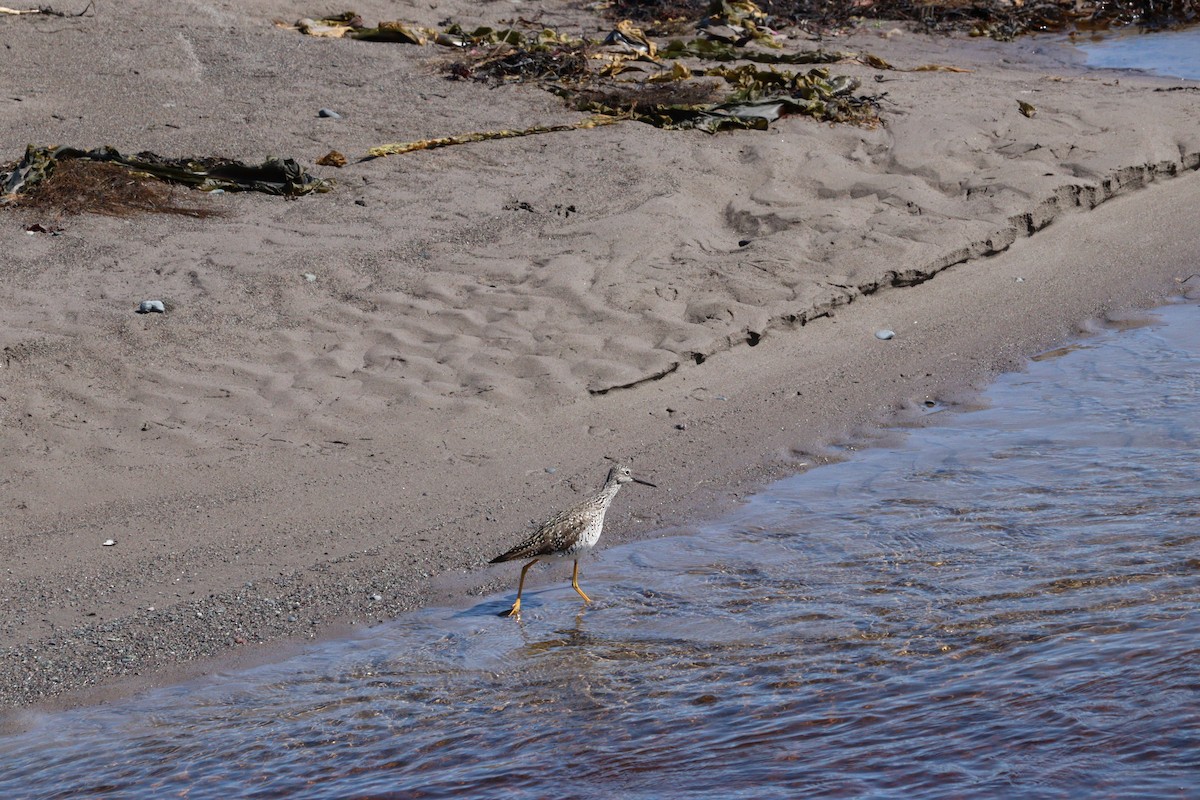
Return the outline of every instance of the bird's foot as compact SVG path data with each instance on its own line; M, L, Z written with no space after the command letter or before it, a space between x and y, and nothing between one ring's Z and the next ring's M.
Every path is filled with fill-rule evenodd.
M510 609L499 613L498 616L503 617L514 617L519 619L520 615L520 610L521 604L520 600L517 600Z

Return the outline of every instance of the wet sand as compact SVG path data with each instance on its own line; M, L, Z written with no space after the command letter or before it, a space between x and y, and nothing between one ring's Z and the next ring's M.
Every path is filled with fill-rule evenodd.
M291 202L254 194L198 198L223 214L199 221L157 217L48 219L28 212L0 212L1 365L0 704L73 703L242 659L269 658L282 647L431 603L467 603L480 593L512 589L515 568L482 566L540 519L600 484L610 458L628 460L660 489L623 492L610 515L605 542L667 533L721 509L769 479L832 460L931 403L961 404L992 376L1106 318L1156 303L1198 269L1195 205L1200 196L1200 105L1192 83L1082 70L1072 52L1054 43L934 39L873 26L824 46L879 55L903 70L938 63L972 71L880 71L855 63L831 67L883 93L884 126L869 130L787 118L763 133L670 132L630 123L357 162L370 146L459 133L580 120L538 87L447 81L442 48L308 38L272 24L325 10L276 2L132 4L85 18L1 17L0 159L17 159L29 142L260 160L274 154L310 163L334 148L352 158L346 168L313 167L338 189ZM369 21L497 23L510 5L363 3L356 9ZM527 3L547 26L599 36L606 23L564 3ZM164 299L167 314L135 315L140 300ZM63 227L62 236L25 233L33 222ZM1018 99L1038 108L1032 119L1019 114Z

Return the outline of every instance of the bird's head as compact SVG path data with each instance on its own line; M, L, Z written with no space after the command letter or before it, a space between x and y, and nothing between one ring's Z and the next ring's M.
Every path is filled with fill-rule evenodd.
M608 478L608 482L614 482L618 484L625 484L630 482L634 482L653 487L656 485L636 477L632 473L631 469L627 466L623 465L614 465L610 471Z

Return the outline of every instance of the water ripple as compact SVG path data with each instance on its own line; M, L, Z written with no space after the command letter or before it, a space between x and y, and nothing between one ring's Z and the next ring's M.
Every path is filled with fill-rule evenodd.
M1101 336L996 384L984 411L942 416L939 427L914 431L902 447L861 452L853 460L783 481L732 515L693 534L610 549L587 572L597 603L584 611L561 585L528 593L524 623L496 620L497 597L468 609L431 609L400 618L357 639L323 644L285 662L142 695L122 704L43 716L24 733L0 738L0 797L93 797L520 798L609 796L659 798L1195 796L1200 774L1200 495L1197 307L1164 308L1162 324Z

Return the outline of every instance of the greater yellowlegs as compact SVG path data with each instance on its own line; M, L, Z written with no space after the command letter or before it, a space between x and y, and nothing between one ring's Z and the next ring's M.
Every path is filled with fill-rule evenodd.
M618 465L612 468L602 489L596 494L548 520L517 546L493 559L490 563L497 563L520 559L531 559L521 570L516 599L510 610L502 615L519 616L523 584L528 570L540 560L550 558L572 558L574 562L572 586L586 603L592 602L578 584L578 558L595 547L601 535L606 511L623 484L633 482L654 487L652 483L634 477L629 467Z

